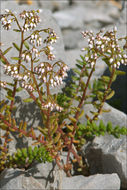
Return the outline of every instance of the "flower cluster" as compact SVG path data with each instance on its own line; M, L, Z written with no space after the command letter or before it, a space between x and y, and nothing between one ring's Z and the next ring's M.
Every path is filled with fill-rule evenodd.
M54 48L51 46L46 46L44 49L46 56L47 54L47 59L52 61L53 60L55 59L55 56L52 51Z
M38 74L38 79L42 79L45 84L46 82L50 83L52 87L54 87L58 85L61 85L63 83L63 79L67 76L67 72L68 68L65 64L61 65L60 66L59 64L60 68L56 73L54 70L54 66L56 65L52 66L47 62L43 62L41 63L37 66L34 68L34 72Z
M44 43L49 44L57 43L56 42L58 38L59 38L56 33L55 33L53 29L48 28L48 29L45 30L45 32L49 34L48 36L44 41Z
M30 40L30 43L36 45L37 46L41 46L42 44L42 37L38 34L40 33L36 31L37 32L33 32L35 33L31 34Z
M36 58L40 57L40 53L36 47L34 45L31 51L30 50L31 56L33 52L35 58Z
M60 112L64 109L57 104L55 103L48 102L47 104L43 104L42 107L43 108L47 109L50 108L52 110L50 111L55 111L56 110Z
M14 77L18 74L18 70L17 66L7 65L4 66L5 69L5 73L9 75Z
M25 74L20 74L19 75L17 66L6 65L4 66L5 70L5 73L11 76L15 79L21 81L21 80L24 81L28 81L30 77L30 73L28 72L27 74L23 73Z
M23 52L21 56L22 60L26 61L26 63L30 62L31 60L31 56L32 58L31 53L30 51L24 51L24 54Z
M82 49L84 50L88 50L88 52L85 57L85 59L91 66L91 67L95 64L96 60L99 56L99 55L103 54L105 57L109 59L110 64L112 64L115 66L113 67L119 68L120 64L127 64L127 56L121 49L118 43L119 40L118 40L116 36L117 28L115 27L112 31L108 32L107 31L104 35L103 32L103 30L99 30L101 31L94 37L93 33L92 31L88 31L82 32L84 38L88 37L88 49L86 48Z
M36 14L42 11L41 10L33 11L35 10L27 11L24 10L20 15L21 20L22 19L25 19L25 21L24 25L22 29L23 31L27 31L33 29L37 26L37 24L41 22L41 20L39 16Z
M32 85L27 83L24 81L21 82L21 87L26 89L27 90L31 92L35 90L34 89Z
M4 81L0 81L0 86L4 88L6 87L7 83Z
M11 27L11 23L12 23L14 19L11 19L7 20L7 18L9 15L10 11L7 9L5 9L5 12L9 14L5 15L3 15L1 19L3 27L5 30L9 30Z

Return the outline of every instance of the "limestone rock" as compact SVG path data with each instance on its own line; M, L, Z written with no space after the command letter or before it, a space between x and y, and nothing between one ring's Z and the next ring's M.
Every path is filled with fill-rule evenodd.
M112 18L107 14L104 15L103 11L99 9L100 10L93 8L85 7L78 5L80 6L74 6L70 9L68 9L57 12L53 14L54 17L57 21L61 28L70 28L74 29L81 28L84 24L89 22L96 21L100 22L104 24L112 24L114 22Z
M126 157L127 153L126 146L126 138L125 136L120 138L121 139L117 139L111 136L107 135L105 136L95 137L95 138L92 143L85 145L82 149L83 152L85 157L87 160L90 167L90 172L92 175L97 173L106 174L117 173L121 181L121 186L126 189L127 187L127 180L126 163L127 165Z
M73 189L77 190L78 189L87 190L91 190L95 189L95 188L99 190L103 190L105 189L109 190L113 189L118 190L120 189L120 182L119 178L117 174L109 174L101 175L103 174L99 174L95 175L87 177L82 176L82 175L70 177L71 178L64 178L63 180L62 189Z
M33 189L44 189L44 186L37 181L36 179L31 176L26 176L24 171L17 169L8 169L4 171L3 171L1 175L0 176L0 189L3 190L9 190L20 189L24 190L28 189L26 190Z
M53 186L52 180L54 180L54 178L53 178L49 180L50 174L52 174L47 172L49 172L49 168L46 169L48 170L45 170L46 168L42 167L44 173L44 171L46 172L46 175L36 175L36 177L32 177L28 171L23 171L19 169L8 169L2 172L2 173L0 176L0 186L1 190L5 190L18 189L24 189L22 190L29 189L27 190L32 189L51 189L58 188L58 186L55 187L55 183ZM99 174L87 177L81 176L82 175L70 177L65 177L65 176L60 179L60 180L62 180L57 182L61 183L61 189L73 189L78 190L76 189L91 190L95 188L96 188L100 190L107 189L111 190L112 189L119 190L120 186L120 180L117 174L113 173L114 174L104 174L106 175ZM47 185L46 187L43 183L45 180L45 184L49 183L48 187ZM34 169L32 173L36 173L38 171ZM54 177L54 176L55 175L51 176ZM107 182L108 180L108 184Z

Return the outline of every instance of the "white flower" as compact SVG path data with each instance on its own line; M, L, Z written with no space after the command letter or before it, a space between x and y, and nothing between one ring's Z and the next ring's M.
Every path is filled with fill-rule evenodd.
M93 67L95 63L93 62L91 62L91 67Z
M93 45L91 44L89 44L89 48L93 48Z
M15 65L14 70L14 71L18 69L17 68Z
M32 29L34 25L34 24L31 22L30 25Z
M41 67L45 66L43 65L45 64L41 63Z
M47 81L45 75L43 78L44 82L46 82Z
M44 73L45 70L43 69L41 69L41 73Z
M112 63L113 62L113 58L110 58L109 62Z
M39 14L40 13L44 11L41 9L38 10Z
M2 22L6 20L4 16L1 20Z
M29 17L29 15L26 11L26 16Z
M23 78L24 80L28 80L26 79L28 78L26 74Z
M53 84L53 79L50 80L51 84Z
M107 50L108 53L112 53L111 52L110 48L109 50Z
M50 50L51 52L54 48L52 46L48 46L48 47Z
M116 33L117 31L117 27L115 25L114 30Z
M88 61L89 59L89 57L85 57L85 61Z
M28 61L28 63L31 59L29 55L26 55L26 61Z
M31 37L31 39L34 39L34 34L32 34Z
M34 37L36 40L38 36L36 33Z
M11 20L8 20L8 24L12 22Z
M28 24L26 24L25 23L24 28L28 28Z
M7 9L5 9L5 12L9 13L10 11Z
M120 66L120 62L117 62L117 65Z
M122 58L121 61L122 65L124 62L124 60Z

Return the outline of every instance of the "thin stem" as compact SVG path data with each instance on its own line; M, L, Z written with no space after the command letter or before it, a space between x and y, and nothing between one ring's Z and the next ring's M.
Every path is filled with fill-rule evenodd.
M20 30L22 31L22 29L16 17L13 13L10 14L13 16L14 16L16 22Z
M84 102L87 90L91 77L95 69L95 63L93 68L92 68L88 78L86 84L82 97L80 102L79 103L78 108L81 108ZM77 120L76 121L74 124L74 128L72 132L72 135L74 136L75 133L77 128L77 123L80 111L78 111L75 113L75 117L73 117ZM67 163L68 163L70 155L72 148L72 146L74 138L75 137L71 137L71 140L69 149L67 157Z
M19 54L19 58L20 58L18 62L18 74L20 71L21 57L21 56L23 48L23 43L24 33L22 30L21 35L21 42ZM10 112L11 112L13 108L14 100L16 94L16 90L18 81L16 80L14 84L14 87L12 95L13 99L11 102L10 107Z
M39 98L42 104L43 103L45 102L42 100L42 96L39 89L36 78L35 77L33 70L33 60L31 58L31 71L33 75L31 76L33 76L33 80L36 86L39 97Z
M3 116L0 112L0 118L4 123L4 125L5 123L7 127L8 125L8 130L10 131L14 130L16 133L16 131L23 134L24 136L28 136L35 140L36 140L42 144L46 145L46 141L42 140L39 139L38 141L38 137L34 137L31 133L27 132L22 129L19 129L19 128L15 126L10 123L4 118L6 116Z

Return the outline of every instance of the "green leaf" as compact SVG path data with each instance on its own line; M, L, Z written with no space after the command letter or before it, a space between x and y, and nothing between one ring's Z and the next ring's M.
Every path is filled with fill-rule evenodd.
M17 156L20 157L22 156L22 151L19 149L17 149Z
M14 100L14 98L10 96L6 96L6 98L12 101Z
M118 75L125 75L127 73L125 72L120 70L116 70L115 73Z
M69 115L69 119L73 122L71 123L76 123L78 121L76 119L70 116Z
M38 60L34 60L34 63L36 63L41 59L36 59Z
M38 149L37 147L34 147L33 154L34 157L37 155Z
M22 151L23 156L26 157L27 157L27 149L25 148L23 148Z
M108 133L111 133L112 129L112 123L109 121L107 125L107 128L106 129Z
M19 46L15 43L12 43L15 48L19 51L20 51L20 50Z
M115 92L113 89L110 94L106 97L107 100L112 98L114 96Z
M6 63L3 58L0 57L1 62L4 64L6 64Z
M113 83L116 79L117 77L117 74L114 74L112 80Z
M38 128L41 133L42 131L42 135L43 133L46 137L47 135L47 129L43 129L43 128L39 126L36 128Z
M1 105L0 111L1 113L6 109L7 105L6 104L2 106Z
M84 110L82 110L79 116L79 120L84 114Z
M74 68L73 71L76 73L80 75L81 73L78 69Z
M14 87L16 85L8 82L7 83L9 86L13 86Z
M28 147L28 154L31 155L32 155L32 147Z
M19 87L16 89L16 92L19 92L23 90L23 88Z
M110 79L111 78L107 76L103 76L101 77L104 82L109 83Z
M20 58L18 57L11 57L12 60L20 60Z
M12 47L10 47L6 49L3 53L3 55L4 55L9 52Z
M9 88L7 92L8 96L12 97L13 93L14 92L10 89Z
M29 51L29 46L27 42L25 41L24 40L24 44L27 50L28 49Z
M32 102L34 100L32 98L28 98L23 100L25 102Z
M21 32L21 30L15 29L12 30L16 32Z

